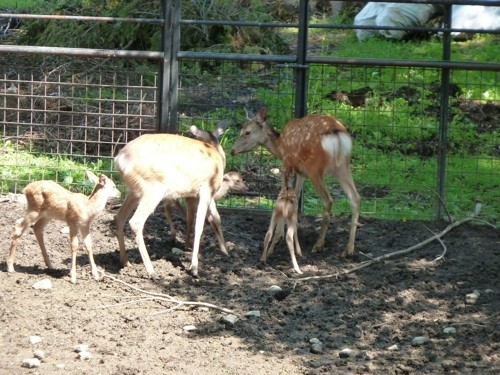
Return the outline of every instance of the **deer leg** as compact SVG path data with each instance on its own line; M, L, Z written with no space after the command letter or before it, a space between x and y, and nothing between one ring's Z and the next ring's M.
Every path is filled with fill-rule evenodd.
M176 237L176 231L174 223L172 217L172 210L174 202L170 200L166 199L164 201L164 208L165 216L170 228L170 237L172 241L175 241Z
M326 234L330 221L331 210L333 202L333 200L327 189L322 177L316 178L310 178L319 196L323 203L323 218L322 218L320 230L317 242L314 246L312 252L318 252L323 250Z
M44 234L43 232L46 226L50 221L50 219L44 218L40 218L34 225L33 227L34 233L42 253L43 258L47 268L51 269L52 268L50 260L44 242Z
M125 198L117 214L115 215L116 233L120 251L120 261L123 267L130 266L126 252L124 238L124 228L127 218L135 207L137 207L138 202L139 198L134 195L135 194L128 193Z
M71 265L70 275L71 281L75 285L77 280L76 273L76 258L78 250L78 228L74 225L70 226L70 242L72 258Z
M351 216L350 231L348 244L345 250L343 251L342 256L346 257L353 254L355 245L356 230L357 230L359 215L360 210L361 198L355 186L349 167L347 167L338 173L338 177L341 187L345 193L349 201L352 213Z
M147 251L143 236L143 231L146 220L149 217L163 197L164 196L157 191L153 190L146 193L141 199L134 214L129 222L132 230L134 234L139 251L147 272L151 278L155 279L159 277L155 272Z
M213 200L212 196L213 196L212 192L209 189L202 187L199 193L199 199L196 216L195 227L195 233L194 240L192 257L190 269L193 277L198 277L198 255L200 246L201 238L205 223L205 221L210 204Z
M292 221L293 219L294 227L294 242L295 248L294 246L295 252L298 256L302 256L302 253L298 238L298 224L297 215L294 215Z
M20 238L30 226L34 222L35 222L38 215L37 211L36 212L29 213L23 218L18 219L16 222L13 236L7 259L7 266L8 272L12 273L15 272L14 265L14 260L17 244Z
M99 280L99 275L96 264L95 263L93 253L93 245L89 226L84 226L86 227L81 228L81 232L83 239L84 245L88 254L89 260L91 267L91 271L92 275L95 280ZM76 263L74 266L76 267Z
M186 231L185 244L186 248L192 248L192 233L194 217L194 212L196 208L198 203L198 198L189 197L187 198L186 199Z
M229 255L226 247L225 241L222 230L220 214L218 212L215 201L212 199L209 205L208 220L214 232L219 243L220 249L224 255Z
M295 245L298 245L297 230L297 222L292 219L288 221L288 225L286 237L286 240L291 257L294 270L299 274L303 274L299 267L296 259L295 252Z

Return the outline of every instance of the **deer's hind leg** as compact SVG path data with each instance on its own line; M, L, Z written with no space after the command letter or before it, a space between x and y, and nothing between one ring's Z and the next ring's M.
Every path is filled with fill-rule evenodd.
M8 272L15 272L14 265L14 259L18 241L25 232L32 224L36 222L39 216L39 212L30 212L24 216L26 217L17 220L15 226L14 233L12 237L12 240L7 259L7 266Z

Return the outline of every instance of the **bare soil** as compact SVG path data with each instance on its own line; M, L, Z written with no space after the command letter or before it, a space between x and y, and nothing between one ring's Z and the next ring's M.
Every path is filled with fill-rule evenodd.
M498 277L499 271L499 231L488 226L468 222L456 228L442 238L447 250L443 260L434 261L444 250L437 241L404 256L395 257L341 277L296 282L284 240L277 246L267 265L259 265L263 239L270 219L270 212L223 211L223 225L230 250L229 258L221 254L209 225L205 230L200 261L200 279L194 279L188 272L191 252L173 255L172 247L184 248L182 237L172 244L163 215L160 209L147 221L145 236L155 269L162 277L159 281L148 278L133 240L128 232L127 247L134 266L120 269L112 212L107 211L93 224L93 238L97 263L109 276L98 282L92 278L86 253L82 249L78 257L78 283L71 284L69 278L70 254L67 236L60 233L63 223L54 221L46 230L46 242L55 270L47 270L32 231L22 238L16 256L16 273L6 273L5 257L0 263L0 374L339 374L500 374ZM354 267L367 259L362 253L375 257L406 248L420 242L445 228L446 222L382 221L362 218L355 255L347 260L339 257L348 237L348 218L335 218L330 226L325 252L312 254L310 250L316 239L318 222L315 217L304 216L299 219L299 238L305 255L298 260L305 276L333 274ZM0 205L1 245L6 256L15 220L24 214L24 205L4 198ZM227 313L211 308L178 306L134 290L130 286L151 292L165 294L183 301L200 301L233 310L239 318L233 326L220 321ZM44 350L45 358L37 369L22 368L23 359L32 357L35 349ZM73 348L78 344L89 344L91 359L81 360ZM52 282L52 290L37 290L31 286L46 277ZM475 304L466 304L466 295L476 290L481 293ZM430 341L420 346L412 346L412 338L425 335ZM42 342L34 345L28 341L33 334L42 337ZM271 285L279 285L283 291L274 295L268 290ZM353 350L348 358L341 358L340 351L346 348ZM314 350L309 341L318 338L323 344ZM454 327L457 333L443 334L445 327ZM244 315L258 309L260 317ZM177 216L177 226L182 227L184 222ZM192 331L184 330L189 324L197 328Z

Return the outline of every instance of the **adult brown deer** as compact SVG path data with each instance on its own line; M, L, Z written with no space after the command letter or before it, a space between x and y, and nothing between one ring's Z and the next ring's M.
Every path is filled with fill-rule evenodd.
M235 155L252 150L258 146L262 146L275 156L283 161L283 167L285 171L289 169L297 172L295 190L298 197L307 176L323 202L323 217L318 239L312 252L321 251L324 247L325 237L330 220L330 216L333 200L325 185L324 178L328 175L333 175L337 178L350 203L352 213L349 240L346 248L341 255L346 256L353 254L361 200L351 176L350 164L352 149L352 140L344 125L331 116L323 115L310 115L300 118L290 120L284 127L281 134L267 125L267 112L265 108L261 108L255 117L250 118L242 127L239 137L231 149L231 154Z
M276 201L269 228L265 236L262 256L261 261L265 263L269 255L271 255L276 244L280 239L284 237L284 231L285 221L287 226L286 241L291 257L294 270L299 274L302 274L296 259L296 255L302 255L297 233L298 219L297 221L298 211L298 199L296 193L290 185L291 177L290 171L286 171L283 177L283 182L281 190Z
M157 277L145 246L143 235L144 224L161 200L176 200L182 198L197 198L199 202L196 217L193 251L190 270L193 276L198 276L198 255L201 236L208 210L212 218L221 252L228 255L221 228L221 221L213 197L221 185L225 166L225 155L221 146L215 147L206 142L174 134L145 134L131 141L122 148L115 158L115 165L127 188L127 195L119 211L115 217L121 262L124 267L129 265L124 242L124 227L128 216L136 209L129 222L147 272L153 278Z
M53 181L36 181L29 184L23 189L27 202L27 212L25 216L17 221L7 261L8 272L14 272L14 257L18 241L25 231L32 225L47 268L52 268L51 263L44 242L43 231L47 224L53 219L67 222L69 229L72 257L70 276L71 282L76 283L76 256L78 248L78 232L82 235L85 247L88 253L92 274L95 279L100 278L94 260L90 226L95 217L103 210L109 198L119 198L120 194L113 181L104 175L98 177L93 173L87 170L87 176L95 185L90 197L80 193L74 193L67 190Z

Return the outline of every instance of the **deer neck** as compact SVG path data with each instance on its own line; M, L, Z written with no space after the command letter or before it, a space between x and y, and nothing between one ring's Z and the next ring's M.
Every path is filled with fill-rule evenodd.
M272 154L276 157L282 160L282 156L280 152L279 153L280 134L279 132L267 126L264 127L266 134L265 139L262 145L265 148Z
M100 185L96 185L93 190L88 199L88 203L89 203L88 207L90 216L94 217L105 208L106 203L108 198Z

